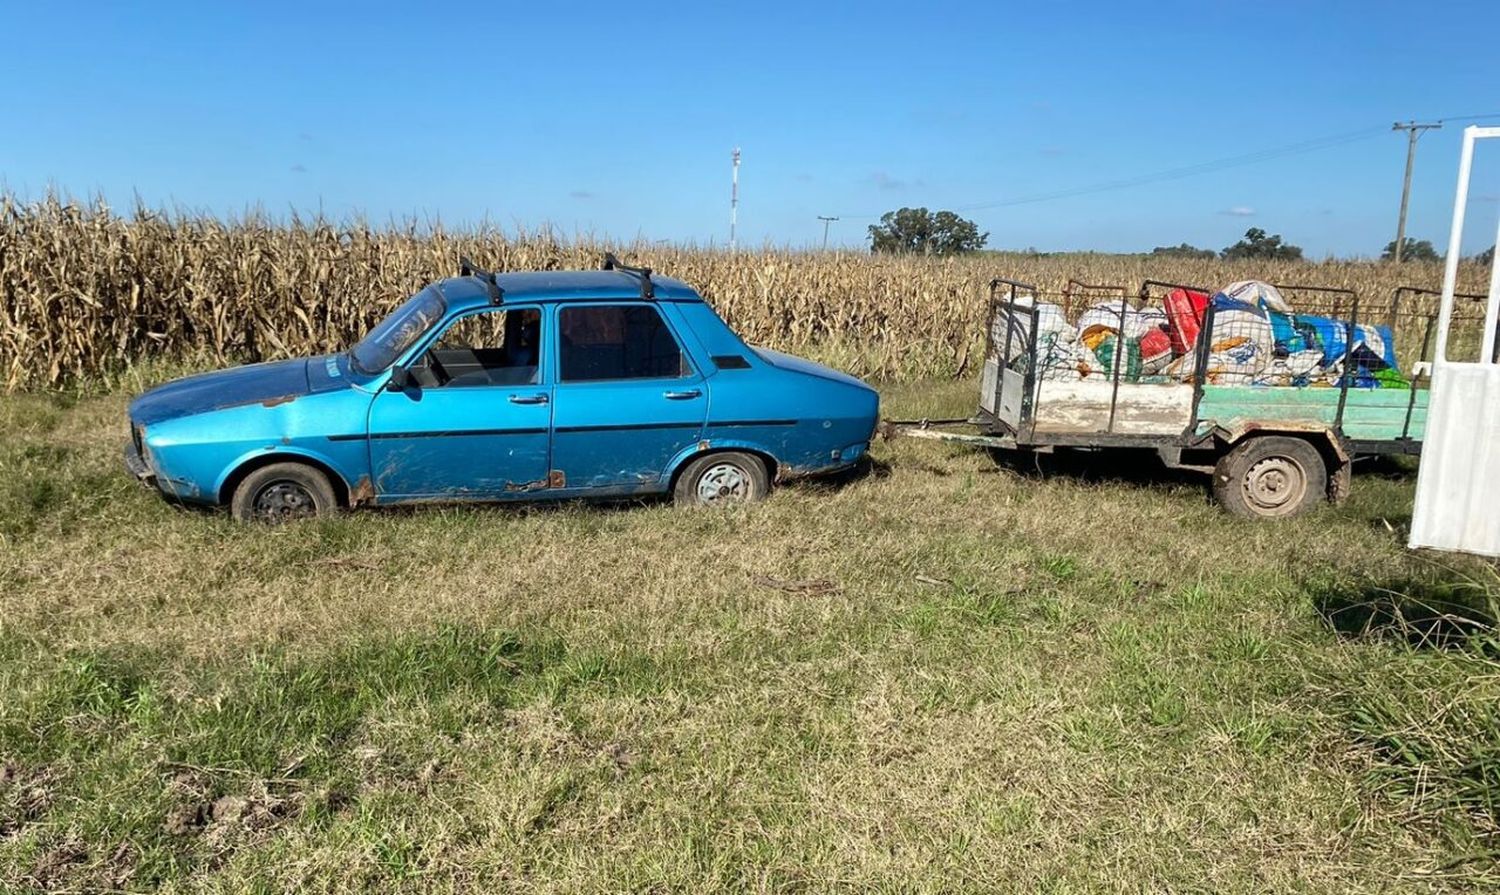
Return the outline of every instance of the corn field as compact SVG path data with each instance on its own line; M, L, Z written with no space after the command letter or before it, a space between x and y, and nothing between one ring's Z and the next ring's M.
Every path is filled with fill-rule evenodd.
M605 249L696 286L727 321L751 343L819 357L858 375L881 379L966 375L978 368L988 281L998 275L1035 284L1046 292L1059 292L1070 277L1091 283L1132 285L1146 278L1213 286L1248 278L1354 288L1367 299L1385 299L1398 284L1438 287L1442 274L1438 265L1346 262L1260 264L1096 254L1041 255L995 253L948 259L774 250L731 252L651 244L619 245L561 240L550 234L339 224L320 219L274 222L254 216L232 221L139 209L122 216L98 200L87 204L52 197L28 204L0 195L0 376L6 390L58 387L108 376L150 358L218 365L343 350L397 303L432 279L455 274L461 254L495 270L596 268ZM1465 268L1463 288L1478 289L1484 274Z

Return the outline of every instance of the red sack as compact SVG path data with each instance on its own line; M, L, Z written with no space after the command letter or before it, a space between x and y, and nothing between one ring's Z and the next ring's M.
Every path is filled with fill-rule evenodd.
M1196 343L1209 300L1208 294L1179 288L1173 290L1166 295L1164 303L1169 322L1169 333L1173 350L1179 355L1188 353Z
M1155 327L1146 331L1139 339L1139 343L1143 372L1154 373L1166 365L1171 359L1172 354L1169 335L1163 328Z

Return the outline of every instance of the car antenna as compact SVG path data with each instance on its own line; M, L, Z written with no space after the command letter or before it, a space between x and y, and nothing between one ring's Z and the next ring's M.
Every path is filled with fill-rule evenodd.
M467 256L460 256L460 276L477 276L485 285L492 305L502 305L504 293L497 281L496 274L477 266Z
M637 276L640 281L642 299L650 301L655 299L654 284L651 278L652 274L651 268L645 267L628 266L621 263L612 252L605 252L603 260L602 269L607 271L614 270Z

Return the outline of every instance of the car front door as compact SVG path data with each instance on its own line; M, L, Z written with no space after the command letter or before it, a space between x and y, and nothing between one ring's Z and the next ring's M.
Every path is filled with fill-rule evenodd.
M707 413L708 393L702 374L696 370L661 309L649 301L560 305L556 313L557 381L553 419L553 468L562 474L566 488L616 494L656 491L666 487L664 477L669 460L700 439Z
M548 486L552 390L543 361L540 308L520 306L488 310L456 318L407 369L408 384L402 391L381 391L371 403L368 433L373 485L380 500L449 498L458 500L521 497Z

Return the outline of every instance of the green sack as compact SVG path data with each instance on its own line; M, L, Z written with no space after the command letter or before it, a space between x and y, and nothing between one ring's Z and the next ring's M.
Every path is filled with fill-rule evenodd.
M1119 379L1123 382L1135 382L1139 380L1142 370L1141 352L1137 339L1125 339L1125 357L1120 360ZM1103 337L1094 350L1105 378L1113 380L1115 374L1115 347L1119 340L1115 334L1108 334Z

